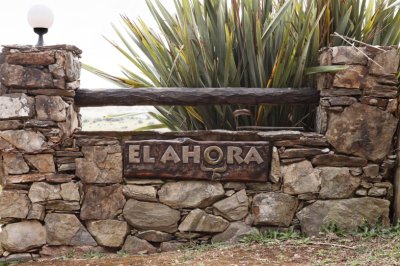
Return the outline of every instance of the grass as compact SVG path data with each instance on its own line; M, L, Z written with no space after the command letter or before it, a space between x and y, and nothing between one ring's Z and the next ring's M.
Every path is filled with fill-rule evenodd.
M100 252L94 251L90 251L86 253L84 255L85 260L86 259L99 259L104 257L106 255Z
M240 241L243 243L251 243L272 244L283 241L294 240L299 241L299 243L303 243L307 242L310 238L304 237L298 232L290 228L290 229L284 231L270 230L259 232L253 232L246 236Z

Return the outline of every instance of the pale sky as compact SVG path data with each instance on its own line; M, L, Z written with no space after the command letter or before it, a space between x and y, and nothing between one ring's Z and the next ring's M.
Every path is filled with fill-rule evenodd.
M61 44L72 44L77 46L83 50L82 61L83 62L113 74L120 74L118 64L130 65L102 36L103 35L111 39L118 40L111 27L111 23L122 26L120 16L120 14L125 14L132 19L141 18L148 22L150 26L154 26L150 13L144 0L0 0L0 45L13 44L30 44L35 45L37 41L37 36L33 31L27 21L27 13L30 7L35 4L43 4L52 9L55 17L54 23L44 38L46 45ZM81 88L109 88L116 86L82 69L81 84ZM173 0L162 0L164 5L173 11Z

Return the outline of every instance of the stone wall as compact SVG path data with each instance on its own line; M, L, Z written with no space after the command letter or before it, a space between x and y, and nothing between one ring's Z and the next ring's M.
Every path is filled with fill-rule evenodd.
M362 53L351 47L328 48L321 52L321 65L339 64L348 65L347 69L333 74L327 73L318 77L318 88L321 92L321 102L318 109L318 134L295 131L253 132L233 132L221 131L157 133L153 132L120 133L116 132L74 132L80 128L79 111L73 105L74 90L79 87L79 51L76 47L58 46L39 49L27 47L5 47L0 58L1 91L0 102L0 173L4 190L0 196L0 215L3 226L0 238L3 255L24 253L50 255L65 253L72 247L86 250L115 251L122 249L130 253L148 253L177 249L188 243L237 242L244 234L275 228L293 228L309 235L316 235L323 227L333 223L346 230L354 230L365 223L390 223L390 211L393 194L392 180L396 157L394 137L398 122L398 81L396 77L399 56L394 48L361 48ZM268 141L273 145L271 169L268 181L264 183L203 181L187 181L129 178L123 177L122 148L126 140L172 139L186 136L194 140L245 141Z

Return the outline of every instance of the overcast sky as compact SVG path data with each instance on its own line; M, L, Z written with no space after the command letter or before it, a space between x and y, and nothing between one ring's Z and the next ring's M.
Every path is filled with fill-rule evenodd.
M129 65L118 53L102 36L103 35L115 40L117 39L111 27L111 23L121 25L120 14L124 14L133 19L140 17L151 25L154 25L144 0L0 0L0 45L13 44L36 44L37 40L37 36L27 22L27 13L30 7L35 4L45 4L53 10L55 17L54 23L44 38L47 45L60 44L72 44L77 46L83 50L82 62L86 63L113 74L119 74L119 64ZM81 85L82 88L100 88L115 87L115 85L82 70ZM173 0L162 0L163 4L173 10Z

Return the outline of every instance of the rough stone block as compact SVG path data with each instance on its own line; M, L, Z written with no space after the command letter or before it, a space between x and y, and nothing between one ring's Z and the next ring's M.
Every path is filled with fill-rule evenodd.
M28 195L31 202L35 203L44 202L48 201L61 199L60 191L61 193L60 185L53 185L43 182L36 182L34 183L33 183L29 191Z
M144 230L154 230L172 233L177 231L177 224L180 219L180 212L160 203L144 202L138 201L133 199L129 199L125 205L123 212L124 217L132 227Z
M52 51L44 51L42 52L20 53L20 52L8 54L6 57L6 61L10 64L21 65L45 65L43 66L49 65L55 63L55 59L54 52Z
M370 74L375 75L381 75L383 76L392 74L396 74L398 70L400 57L396 48L395 50L394 48L389 50L381 52L376 54L374 58L374 62L370 60L369 63L369 70Z
M25 71L24 67L16 65L10 65L5 63L0 65L0 83L7 87L20 87L22 86L23 78L24 80Z
M0 119L26 118L32 117L34 113L34 99L25 95L26 94L17 93L15 94L9 94L0 96Z
M337 151L347 154L355 155L375 162L383 160L388 154L392 146L392 139L396 130L398 121L392 114L371 106L358 103L356 103L345 109L341 115L335 117L330 121L326 135L329 142Z
M120 214L126 202L122 192L122 186L115 184L113 185L105 186L101 186L88 185L84 186L84 196L81 211L80 218L83 220L104 220L111 219L115 218L118 214Z
M361 47L361 48L349 46L339 46L337 47L332 47L332 64L349 65L358 64L363 65L367 65L368 60L366 54L366 49Z
M76 175L81 179L83 183L121 183L123 179L122 176L122 157L121 148L118 144L113 146L86 146L82 147L82 151L85 157L76 159Z
M256 225L263 225L282 226L286 227L289 226L294 216L299 203L297 198L283 193L270 192L272 193L264 193L256 195L253 200L252 208L252 212L254 219L253 223Z
M69 105L59 96L50 96L40 95L35 97L36 102L35 107L36 105L36 109L37 119L42 120L50 120L58 122L61 122L66 120L66 109Z
M285 193L293 195L318 192L320 187L321 181L319 175L319 170L313 168L312 164L308 161L303 161L301 162L292 164L288 166L283 167L283 190Z
M39 154L35 155L26 155L24 156L25 158L29 163L34 168L41 173L54 173L55 171L55 166L53 156L52 154Z
M129 231L129 226L125 221L109 220L101 220L97 221L90 221L86 224L87 228L90 233L95 239L98 244L103 246L112 247L120 247L123 245L125 238Z
M45 226L47 233L47 244L52 245L64 245L79 246L83 245L92 246L96 246L97 244L93 238L75 215L71 214L50 213L46 215L45 222Z
M0 131L0 137L11 145L18 149L29 153L33 153L42 151L47 149L47 144L44 137L41 133L30 130L7 130L5 131Z
M249 200L246 194L246 190L244 189L240 191L227 198L217 202L213 206L215 215L219 215L225 218L230 221L237 221L242 219L248 214Z
M3 249L10 252L24 252L36 248L40 247L46 244L46 231L44 227L40 222L36 221L24 221L17 223L9 224L5 226L0 234L0 242Z
M231 223L225 231L214 236L212 238L211 242L214 243L224 242L225 243L235 244L239 243L239 241L247 235L249 234L258 232L258 229L245 224L244 222L235 222Z
M161 202L165 204L174 208L201 208L206 207L212 204L224 196L225 192L221 183L217 182L199 181L183 181L179 182L173 182L164 184L159 191L158 194Z
M136 236L147 241L152 242L164 242L169 241L173 239L173 235L164 232L153 230L145 230L147 231L142 231L137 234Z
M38 220L43 221L45 217L45 206L42 206L44 205L33 203L35 204L32 204L28 214L27 219L32 220Z
M363 80L367 74L368 72L366 67L358 65L354 66L350 66L345 70L340 71L335 73L334 79L333 82L333 87L343 88L354 89L359 89Z
M123 188L123 193L127 198L131 198L144 201L157 202L157 190L152 186L145 186L129 185L125 185Z
M24 174L28 173L30 169L23 157L22 154L18 153L3 153L3 161L4 173L7 175L17 175Z
M30 207L30 202L26 193L10 190L5 190L0 193L0 218L18 218L23 219L27 217Z
M153 253L157 252L157 249L148 242L145 240L129 235L126 240L121 250L122 250L130 254L142 254Z
M223 232L229 226L229 222L222 218L214 215L208 214L204 211L200 209L195 209L188 214L179 226L179 231L184 232L195 232L216 233Z
M72 82L78 80L80 77L80 63L78 59L74 57L72 53L70 52L65 54L65 66L67 81Z
M361 181L359 177L353 177L350 172L350 169L345 167L320 167L319 170L320 170L321 186L319 197L323 199L334 199L347 198L351 197L358 187Z
M300 221L302 232L311 236L317 235L323 227L333 223L341 229L348 231L352 231L356 230L366 222L371 226L381 222L385 225L389 225L389 210L390 202L386 200L368 197L363 197L361 198L357 198L338 200L317 201L298 212L297 217Z

